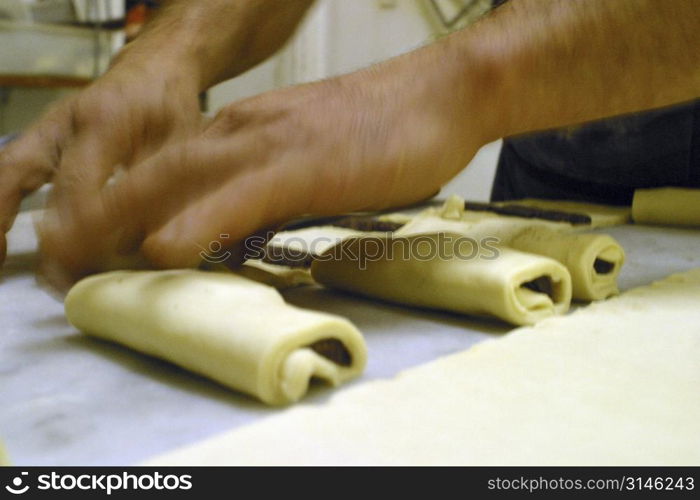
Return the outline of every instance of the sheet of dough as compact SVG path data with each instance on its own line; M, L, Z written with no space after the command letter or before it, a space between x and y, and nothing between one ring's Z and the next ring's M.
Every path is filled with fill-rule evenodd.
M312 275L317 282L330 287L398 303L461 313L493 316L517 325L532 324L549 316L567 312L571 298L571 283L569 274L563 266L552 259L520 252L504 247L489 250L474 244L474 240L466 240L459 234L446 233L442 234L425 234L403 237L364 237L347 239L312 263ZM542 293L523 286L536 281L551 291Z
M592 224L581 227L588 229L621 225L631 222L631 207L612 206L565 200L550 200L530 198L497 203L496 205L518 204L540 209L576 213L588 215L592 218ZM392 222L407 223L414 219L416 215L430 211L440 210L439 208L433 207L428 209L398 212L380 215L378 219ZM490 212L474 211L463 211L472 220L482 220L487 218L504 217ZM542 221L538 219L524 219L532 221ZM561 223L571 227L569 223ZM464 201L460 196L455 197Z
M700 189L664 188L657 189L641 189L635 191L633 200L632 213L634 221L641 224L676 225L683 226L700 226Z
M522 227L545 227L554 231L567 232L574 232L585 231L595 228L608 225L622 224L629 220L630 208L611 207L571 202L558 202L547 200L521 200L501 203L501 205L513 203L551 210L575 211L564 209L578 207L581 213L591 216L593 223L586 225L573 225L567 222L559 222L536 218L527 218L501 215L486 211L473 211L464 209L465 200L457 195L452 195L439 207L430 207L418 213L395 233L404 234L413 234L430 231L430 224L435 224L437 219L441 219L445 230L450 222L458 232L465 228L478 225L484 227L499 228L501 237L509 238Z
M251 280L271 286L279 290L284 290L301 286L306 286L315 284L310 272L310 268L300 267L294 267L272 264L256 259L252 259L245 262L236 272L241 275Z
M10 466L11 464L9 457L1 440L0 443L0 466Z
M287 248L317 255L322 253L347 238L367 234L375 234L359 231L354 229L331 226L314 226L296 230L284 231L278 233L270 240L269 245Z
M360 332L346 319L333 315L300 309L287 304L275 289L230 273L216 273L187 270L172 271L114 272L86 278L73 287L66 298L65 307L67 318L75 326L86 333L122 344L147 354L165 359L235 389L254 396L269 404L279 405L296 401L306 393L310 379L315 377L335 385L361 374L366 362L366 348ZM336 362L318 353L331 347L344 346L347 359ZM319 348L317 342L333 340Z
M375 465L700 465L700 268L580 310L568 316L553 318L536 325L405 372L394 379L363 384L336 395L327 405L299 406L283 414L151 460L149 465L251 465L258 464Z
M279 248L288 249L306 254L320 254L349 237L367 234L376 234L371 232L364 233L353 229L330 226L314 226L297 230L283 231L275 235L268 244ZM238 272L245 277L281 290L302 286L312 285L316 283L311 275L309 268L270 263L257 259L250 259L243 264ZM296 257L293 253L290 257Z
M556 260L565 266L571 275L573 298L586 301L602 300L618 293L617 279L624 263L624 251L620 244L610 236L599 234L587 234L576 231L568 224L513 217L491 217L475 220L467 214L461 214L457 211L450 211L447 204L441 211L428 211L418 216L394 233L398 235L430 234L436 231L455 232L483 242L487 239L496 240L498 244L524 252L548 257ZM461 199L457 198L457 202L447 201L457 207L461 205Z

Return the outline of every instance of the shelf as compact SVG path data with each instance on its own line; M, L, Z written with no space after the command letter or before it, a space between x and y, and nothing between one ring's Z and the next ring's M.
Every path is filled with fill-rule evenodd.
M82 86L106 69L112 56L123 43L123 31L97 31L91 28L50 25L12 21L0 20L0 86L28 86L32 87L45 86L53 87L62 86Z
M62 76L46 75L22 75L0 74L0 87L44 88L76 88L83 87L89 84L93 80L89 78Z

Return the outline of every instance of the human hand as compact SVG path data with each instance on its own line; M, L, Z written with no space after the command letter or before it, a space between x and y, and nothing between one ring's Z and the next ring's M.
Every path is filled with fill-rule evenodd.
M154 267L194 267L201 259L200 253L216 242L225 249L254 232L303 214L325 215L357 210L382 209L428 198L467 163L486 139L474 124L477 119L454 115L453 103L441 98L433 83L416 74L414 62L399 59L371 69L327 81L271 92L226 107L197 135L187 135L133 164L116 182L96 188L98 181L81 188L80 182L72 183L77 192L53 208L41 226L42 246L50 266L75 277L105 269L116 258L138 250Z
M84 196L101 188L119 166L126 168L141 162L171 140L180 140L200 129L201 123L197 85L177 68L169 69L162 66L140 67L116 64L107 74L78 94L58 103L19 138L0 151L0 264L4 260L6 251L6 234L10 229L22 198L52 179L54 184L51 205L61 213L71 212L71 206L82 206Z

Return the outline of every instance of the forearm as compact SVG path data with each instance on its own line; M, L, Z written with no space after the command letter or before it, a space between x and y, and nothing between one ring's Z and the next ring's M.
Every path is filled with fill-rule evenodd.
M217 83L242 73L254 66L277 51L291 35L309 7L313 4L313 0L209 0L204 2L187 0L168 0L136 40L125 47L115 60L114 65L129 64L151 64L175 70L181 68L196 80L199 91L204 90Z
M484 126L490 139L526 132L574 124L610 116L674 104L700 96L700 4L698 0L677 0L666 2L646 0L511 0L481 22L440 42L447 64L442 67L450 85L460 95L478 95ZM460 109L466 115L474 110Z

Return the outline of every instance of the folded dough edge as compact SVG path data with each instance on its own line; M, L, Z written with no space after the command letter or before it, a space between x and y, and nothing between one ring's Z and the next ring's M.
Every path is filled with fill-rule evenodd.
M505 247L483 249L478 242L461 234L441 232L406 236L364 237L349 238L320 256L312 265L312 275L317 282L330 287L402 304L462 313L493 316L517 325L532 324L546 317L567 312L571 298L571 277L563 265L550 258L528 254ZM434 255L421 256L418 246L424 244L433 247ZM467 247L475 248L477 253L469 254ZM412 248L408 254L404 253L406 248Z
M231 273L214 273L190 270L166 271L118 271L89 277L76 284L65 299L66 316L73 325L87 334L123 344L140 352L164 359L232 388L254 396L267 404L280 405L294 402L305 394L312 377L322 378L335 385L359 375L366 364L366 347L362 335L348 320L331 314L305 310L287 304L275 289Z

